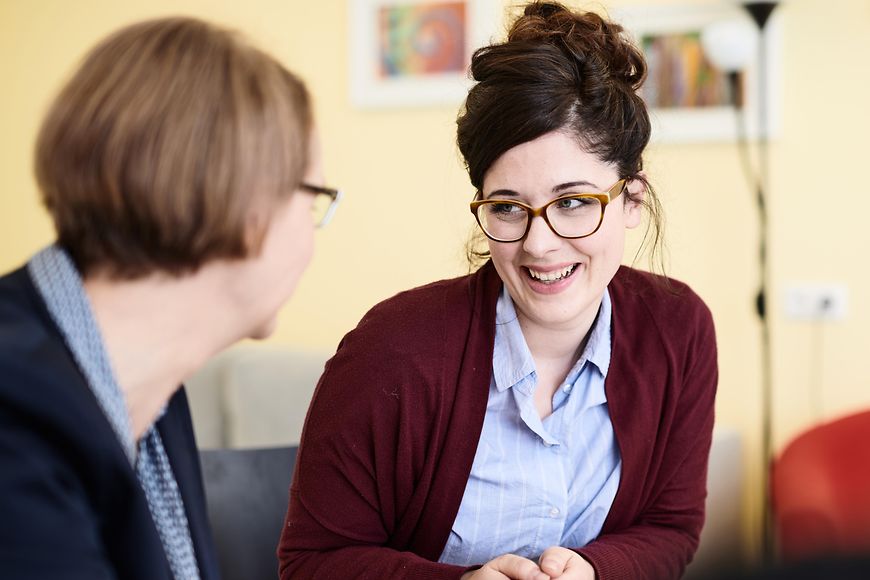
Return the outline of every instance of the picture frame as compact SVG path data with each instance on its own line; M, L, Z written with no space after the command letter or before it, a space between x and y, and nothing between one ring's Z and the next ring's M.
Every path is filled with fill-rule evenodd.
M724 3L701 5L670 5L628 6L612 10L612 17L628 30L645 53L650 67L648 78L641 93L650 105L653 143L681 143L734 142L738 136L738 116L734 108L726 101L715 103L705 102L700 97L690 104L669 102L665 107L643 93L651 86L656 90L656 55L648 53L650 46L655 45L658 39L674 40L678 43L697 41L704 27L715 22L744 18L755 28L749 16L739 4ZM767 24L765 34L761 36L767 53L766 101L767 137L774 138L779 134L781 122L781 57L781 28L776 13ZM758 90L760 81L757 56L752 58L745 71L741 72L742 100L748 139L756 139L760 136ZM714 68L712 74L725 75ZM682 79L684 84L697 81ZM696 47L688 47L688 51L697 51Z
M471 55L475 49L491 42L501 22L500 0L348 0L350 4L350 96L353 107L367 109L456 105L462 102L471 86L468 70Z

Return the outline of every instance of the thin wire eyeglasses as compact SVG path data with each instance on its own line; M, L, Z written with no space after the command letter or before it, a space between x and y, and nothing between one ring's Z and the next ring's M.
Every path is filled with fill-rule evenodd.
M301 183L299 188L303 190L316 195L312 211L315 222L315 227L320 228L324 227L329 223L333 216L337 207L343 196L343 192L338 189L327 187L319 186L307 183Z
M602 193L580 193L561 196L538 208L534 208L522 202L501 198L471 201L470 208L484 234L490 239L497 242L510 243L524 239L528 233L533 219L540 216L557 236L568 239L577 239L591 236L600 228L607 205L625 191L626 179L621 179Z

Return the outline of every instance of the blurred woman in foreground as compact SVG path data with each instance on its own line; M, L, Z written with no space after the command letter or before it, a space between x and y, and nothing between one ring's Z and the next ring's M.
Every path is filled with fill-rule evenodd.
M214 353L245 337L265 337L271 332L277 311L293 291L312 254L317 209L330 209L337 192L323 187L308 95L302 82L271 57L224 30L194 19L178 18L138 23L116 32L93 49L57 97L44 120L36 148L36 174L42 198L54 222L58 241L35 255L26 266L0 278L0 528L0 578L216 579L218 572L206 515L199 464L187 401L181 383Z

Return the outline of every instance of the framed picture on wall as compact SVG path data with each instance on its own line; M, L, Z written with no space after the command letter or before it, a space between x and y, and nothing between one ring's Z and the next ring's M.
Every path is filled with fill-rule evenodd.
M701 33L706 26L715 22L743 18L750 23L749 17L738 4L724 4L715 5L652 5L614 9L612 16L630 31L647 58L648 77L640 93L650 108L653 127L653 141L661 143L688 143L734 141L737 136L737 117L732 106L731 88L725 73L716 69L705 56L701 43ZM778 135L780 122L780 28L775 14L768 24L765 39L768 56L767 97L768 124L770 136ZM759 73L756 58L752 58L744 71L739 73L740 98L746 114L747 131L750 138L758 137L758 99Z
M350 4L350 77L351 101L358 108L412 107L442 105L455 105L461 103L471 84L468 73L469 58L475 49L490 42L501 23L500 0L348 0Z

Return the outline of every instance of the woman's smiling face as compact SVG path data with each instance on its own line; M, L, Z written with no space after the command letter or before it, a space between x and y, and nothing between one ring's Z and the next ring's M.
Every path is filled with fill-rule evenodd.
M512 298L521 321L546 328L567 330L582 325L590 326L597 313L604 290L615 274L622 260L626 228L635 228L641 221L641 208L638 201L631 201L625 192L607 205L599 231L585 238L567 239L557 236L540 217L533 219L526 237L514 243L488 242L493 263ZM604 192L621 178L614 166L585 151L574 137L567 133L555 131L508 150L495 161L484 176L482 199L510 199L537 208L558 197L571 194ZM643 184L631 182L626 186L634 189Z

